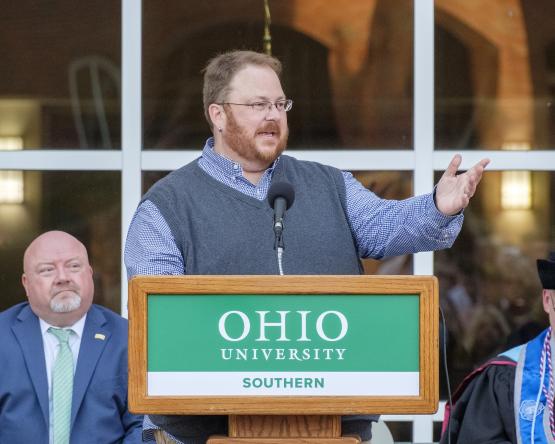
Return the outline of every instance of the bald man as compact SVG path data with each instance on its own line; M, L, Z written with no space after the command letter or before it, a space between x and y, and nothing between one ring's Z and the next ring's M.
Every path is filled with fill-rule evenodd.
M28 300L0 313L0 443L34 443L40 444L129 443L141 443L142 416L130 414L127 407L127 321L106 308L92 304L94 292L93 273L85 246L74 237L62 231L50 231L39 236L29 245L24 255L22 281Z

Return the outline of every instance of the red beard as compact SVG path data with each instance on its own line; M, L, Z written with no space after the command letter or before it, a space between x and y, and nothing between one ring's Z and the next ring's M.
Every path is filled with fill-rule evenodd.
M278 124L273 121L268 121L258 128L253 136L248 135L246 129L239 125L232 112L226 110L227 122L226 130L223 135L224 142L236 153L245 160L255 160L270 164L285 150L288 137L288 129L282 134ZM257 135L264 132L273 133L277 136L278 142L273 149L269 150L258 149L255 139Z

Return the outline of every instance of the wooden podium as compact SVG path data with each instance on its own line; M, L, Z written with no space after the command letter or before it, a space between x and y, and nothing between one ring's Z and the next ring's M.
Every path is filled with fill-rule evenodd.
M229 436L212 436L208 444L316 444L354 444L360 442L358 437L341 437L341 415L366 414L428 414L436 411L438 403L438 298L437 279L432 276L145 276L132 279L129 288L129 407L132 412L148 414L229 415Z

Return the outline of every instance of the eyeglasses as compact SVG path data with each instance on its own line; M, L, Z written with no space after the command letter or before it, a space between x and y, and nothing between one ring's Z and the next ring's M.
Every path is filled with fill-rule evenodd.
M252 110L260 113L264 112L268 112L271 110L272 106L275 107L278 112L287 112L291 110L293 105L293 100L289 99L285 99L274 102L266 101L262 101L251 103L235 103L227 102L217 103L220 105L231 105L246 106L251 107Z

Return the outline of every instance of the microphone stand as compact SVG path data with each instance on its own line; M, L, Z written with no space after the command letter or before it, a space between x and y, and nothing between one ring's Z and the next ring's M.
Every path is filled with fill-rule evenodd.
M273 228L275 235L275 239L274 248L277 253L278 267L280 276L284 276L282 260L284 248L284 244L282 235L284 228L284 215L287 209L293 204L295 196L294 190L291 184L287 182L273 182L269 189L267 199L270 206L274 212L274 224Z
M283 233L283 219L281 218L274 224L275 240L274 248L277 252L277 257L279 273L280 277L284 275L283 271L282 256L283 258L284 245L282 233Z

